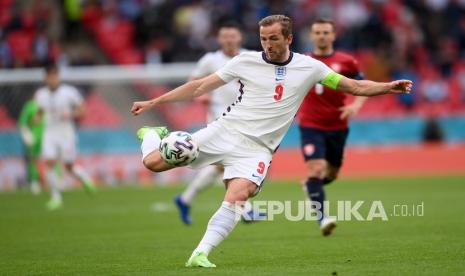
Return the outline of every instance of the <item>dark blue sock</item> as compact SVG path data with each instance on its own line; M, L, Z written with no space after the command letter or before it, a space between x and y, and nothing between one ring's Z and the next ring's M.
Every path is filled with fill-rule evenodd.
M323 180L318 178L312 177L310 179L309 177L306 183L308 195L311 201L314 202L319 202L321 205L320 213L324 215L324 205L323 205L325 198L325 193L323 187ZM323 217L320 219L320 223Z

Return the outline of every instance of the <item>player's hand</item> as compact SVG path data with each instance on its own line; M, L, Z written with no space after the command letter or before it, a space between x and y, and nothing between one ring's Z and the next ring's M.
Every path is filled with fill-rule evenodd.
M353 117L358 113L362 106L362 105L355 102L344 106L338 109L341 111L340 119L342 120L349 119Z
M206 94L200 96L194 99L196 100L196 101L204 105L209 105L211 101L210 98L210 96Z
M391 85L390 92L390 93L394 93L398 94L403 93L409 94L411 91L413 84L413 82L409 80L395 80L397 81L393 81L389 84Z
M139 115L140 113L144 112L149 109L152 105L151 105L150 101L137 101L139 102L134 102L132 107L131 110L132 114L135 116Z
M33 145L35 140L33 135L31 131L28 128L22 127L20 130L22 141L23 139L24 144L28 145L26 146L31 146Z

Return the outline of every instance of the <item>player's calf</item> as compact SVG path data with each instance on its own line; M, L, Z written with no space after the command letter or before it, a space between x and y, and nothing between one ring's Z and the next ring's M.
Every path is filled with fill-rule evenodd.
M326 173L326 175L323 180L324 185L325 185L329 184L337 179L340 168L341 167L337 167L330 165L329 164Z

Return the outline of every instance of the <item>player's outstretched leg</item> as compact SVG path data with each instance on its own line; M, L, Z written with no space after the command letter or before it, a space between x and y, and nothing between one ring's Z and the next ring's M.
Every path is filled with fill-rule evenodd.
M79 180L79 181L83 186L85 190L88 194L94 194L98 191L94 184L90 177L84 170L82 167L76 164L71 163L67 163L65 166L68 171L76 178Z
M257 189L257 185L251 181L243 178L235 178L227 181L227 188L224 200L220 207L211 218L208 223L206 231L202 239L197 247L193 252L190 258L186 263L186 267L203 267L207 268L216 267L207 258L212 249L220 244L234 228L240 219L243 211L243 207L241 207L248 198L254 195Z

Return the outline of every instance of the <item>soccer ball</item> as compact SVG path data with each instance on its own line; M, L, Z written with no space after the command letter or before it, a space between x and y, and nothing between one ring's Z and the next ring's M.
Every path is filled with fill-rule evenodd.
M171 132L161 140L160 146L159 150L163 159L169 164L175 166L184 166L189 164L197 158L199 154L199 148L195 141L192 138L191 134L183 131L174 131L176 132Z

